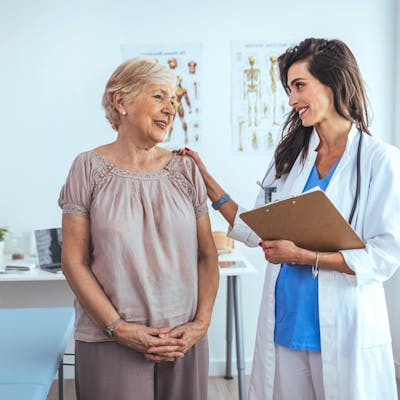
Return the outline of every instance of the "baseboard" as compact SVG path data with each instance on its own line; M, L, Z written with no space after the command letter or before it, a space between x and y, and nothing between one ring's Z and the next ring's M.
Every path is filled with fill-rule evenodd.
M210 359L209 366L209 376L223 376L225 375L226 367L225 359ZM246 359L245 362L245 373L246 375L250 375L251 371L252 361L251 359ZM232 366L231 371L233 376L237 376L237 370L236 361L232 359Z

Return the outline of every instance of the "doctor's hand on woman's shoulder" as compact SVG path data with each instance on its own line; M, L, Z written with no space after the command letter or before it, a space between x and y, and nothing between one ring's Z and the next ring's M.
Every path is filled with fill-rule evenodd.
M233 226L238 207L237 203L232 199L208 171L205 165L201 159L198 153L186 147L173 152L182 156L187 155L191 157L197 165L198 167L206 187L207 194L212 203L213 209L220 211L223 216L231 226Z
M206 167L202 161L198 153L195 151L187 147L185 147L180 149L172 151L175 153L182 156L187 155L191 157L194 160L202 174L207 171Z

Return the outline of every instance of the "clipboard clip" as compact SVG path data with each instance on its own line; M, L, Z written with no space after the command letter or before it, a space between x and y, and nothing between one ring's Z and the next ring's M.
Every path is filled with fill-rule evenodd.
M271 202L272 198L272 193L276 192L276 188L277 189L275 186L271 186L263 187L260 181L257 181L256 184L262 188L264 192L264 196L265 204L267 204Z

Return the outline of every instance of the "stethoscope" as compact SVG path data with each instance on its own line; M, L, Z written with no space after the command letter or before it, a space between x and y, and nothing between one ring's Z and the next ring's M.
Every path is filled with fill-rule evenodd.
M359 134L359 138L357 151L356 170L356 189L352 207L349 219L349 223L351 226L353 219L354 215L358 202L360 193L361 179L361 153L363 134L360 128L357 128ZM257 181L257 183L264 191L266 198L269 197L269 202L271 199L271 193L277 188L270 187L266 187L262 186L261 182L263 183L268 175L272 169L275 163L272 163L267 171L264 176L263 181Z

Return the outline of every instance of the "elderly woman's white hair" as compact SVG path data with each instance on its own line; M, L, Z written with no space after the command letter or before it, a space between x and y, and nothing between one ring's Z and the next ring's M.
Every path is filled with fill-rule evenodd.
M128 60L117 67L107 82L103 96L102 103L106 113L106 117L109 121L113 129L117 130L120 123L120 115L114 104L114 95L118 92L125 93L130 101L141 92L147 84L165 84L175 88L176 84L176 76L165 66L161 64L155 59L142 56Z

